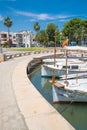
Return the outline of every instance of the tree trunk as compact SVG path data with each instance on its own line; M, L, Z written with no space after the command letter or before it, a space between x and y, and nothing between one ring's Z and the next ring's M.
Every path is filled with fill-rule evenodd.
M9 26L8 28L8 43L9 41Z

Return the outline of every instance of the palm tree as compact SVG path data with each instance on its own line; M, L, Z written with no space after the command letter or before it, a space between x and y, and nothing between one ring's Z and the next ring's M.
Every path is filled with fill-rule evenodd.
M8 41L10 41L9 34L10 30L9 32L9 29L12 25L12 20L8 17L7 16L4 20L4 24L8 29Z
M40 29L40 26L38 22L35 22L34 25L34 29L37 33Z

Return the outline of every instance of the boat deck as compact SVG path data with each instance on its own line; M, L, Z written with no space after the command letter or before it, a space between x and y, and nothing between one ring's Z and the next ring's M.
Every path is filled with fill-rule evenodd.
M84 78L80 79L73 79L67 80L68 82L68 86L66 86L65 81L66 80L60 81L57 82L57 80L54 84L54 86L58 87L59 88L63 88L67 90L73 91L77 91L81 93L86 93L87 95L87 78Z

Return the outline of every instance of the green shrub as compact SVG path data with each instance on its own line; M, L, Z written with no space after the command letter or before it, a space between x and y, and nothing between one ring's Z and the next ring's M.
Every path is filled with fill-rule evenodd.
M8 42L4 42L4 45L3 46L7 48L8 46L9 48L9 43Z

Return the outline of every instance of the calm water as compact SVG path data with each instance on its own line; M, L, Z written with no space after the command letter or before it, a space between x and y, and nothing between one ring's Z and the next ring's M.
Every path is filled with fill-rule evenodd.
M40 68L38 68L37 71L33 72L30 77L29 77L31 81L34 85L46 99L49 102L59 111L57 112L60 112L66 120L67 120L73 125L76 130L87 130L87 103L85 104L80 103L64 104L53 104L52 99L52 88L50 83L49 82L50 79L48 78L42 78L40 72L41 74Z

